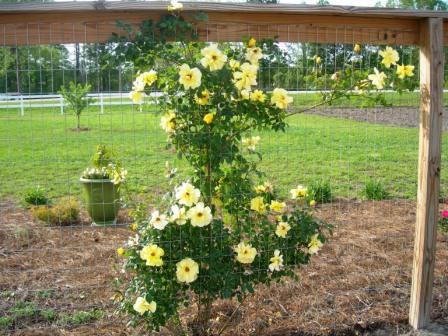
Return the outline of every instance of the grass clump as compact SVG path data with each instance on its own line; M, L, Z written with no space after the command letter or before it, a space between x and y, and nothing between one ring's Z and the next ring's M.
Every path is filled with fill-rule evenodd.
M328 203L332 201L333 199L331 186L329 181L327 180L316 180L310 185L309 190L309 199L312 200L316 201L318 203Z
M389 198L389 193L386 189L383 184L380 180L376 180L371 178L366 183L363 192L363 196L368 200L383 200Z
M23 203L27 206L31 206L48 205L50 201L47 195L47 191L43 188L39 186L37 186L34 188L29 190L24 194L23 199Z
M33 207L31 211L34 217L47 224L52 225L59 225L61 226L72 225L80 222L80 205L79 201L74 198L70 197L64 197L56 204L54 206L44 205Z

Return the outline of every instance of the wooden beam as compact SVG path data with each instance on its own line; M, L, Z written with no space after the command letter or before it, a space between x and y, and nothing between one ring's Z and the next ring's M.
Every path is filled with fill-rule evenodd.
M286 42L350 43L393 44L416 45L419 41L419 21L407 19L396 20L392 19L386 19L321 15L285 14L274 15L265 13L238 14L209 12L209 21L198 26L199 39L203 41L241 41L242 36L253 36L257 38L272 38L277 37L279 41ZM21 45L106 42L113 32L122 33L115 24L118 19L135 26L147 19L157 20L163 12L92 12L5 14L0 14L0 43L4 45Z
M227 13L239 13L243 14L254 13L281 14L297 14L308 15L313 14L320 15L357 16L387 18L427 18L431 17L448 19L448 12L441 11L421 10L412 10L393 8L367 7L347 6L335 6L331 5L327 6L291 4L265 4L243 3L228 3L210 2L182 1L184 8L184 12L189 12L202 11L210 13L214 12ZM120 12L137 11L139 12L144 11L148 12L155 11L166 11L168 1L128 1L124 2L100 1L85 1L79 2L67 1L65 2L29 3L0 3L0 13L40 13L63 12L98 11L113 11Z
M190 16L192 12L203 11L208 14L209 20L197 28L201 41L240 41L242 36L252 35L256 37L272 38L277 37L279 41L289 42L388 44L414 45L419 43L419 24L421 17L428 16L447 19L445 28L448 32L448 12L437 12L330 6L276 5L264 6L249 4L196 3L185 3L184 16ZM0 4L0 43L6 46L21 45L76 43L101 43L107 41L113 32L120 32L116 26L116 21L120 20L135 26L145 19L157 19L162 13L166 13L167 2L55 2L57 3L21 4Z
M418 177L417 212L414 249L414 257L409 320L411 325L416 329L424 328L429 322L432 303L432 294L435 258L439 197L440 181L441 135L442 115L444 60L442 43L443 39L443 19L431 18L423 21L421 25L420 60L421 101L420 116L419 162Z

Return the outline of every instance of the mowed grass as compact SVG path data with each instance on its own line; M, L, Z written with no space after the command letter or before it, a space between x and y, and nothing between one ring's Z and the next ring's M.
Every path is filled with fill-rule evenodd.
M168 190L165 161L179 168L181 176L188 176L191 172L186 162L177 159L174 151L165 149L166 135L159 126L160 117L155 110L143 113L133 106L106 106L104 114L99 114L99 107L91 107L82 116L82 126L89 127L89 131L77 132L70 129L75 126L75 117L70 114L60 116L59 109L27 108L24 117L20 117L17 109L0 109L0 200L20 200L26 191L39 185L47 189L53 198L71 195L81 198L82 193L79 176L88 164L97 144L102 143L112 146L119 154L124 166L128 169L129 190L134 194L145 195L153 202L157 203L161 194ZM416 194L417 174L418 130L357 122L347 120L309 115L298 115L290 118L286 133L262 132L260 149L263 155L260 167L266 174L266 178L275 184L285 197L290 187L300 184L308 185L316 179L329 179L335 197L360 198L366 181L372 177L381 180L394 198L414 198ZM448 192L446 174L442 174L442 193ZM443 148L447 148L448 136L443 136ZM448 158L444 153L442 163L448 163Z

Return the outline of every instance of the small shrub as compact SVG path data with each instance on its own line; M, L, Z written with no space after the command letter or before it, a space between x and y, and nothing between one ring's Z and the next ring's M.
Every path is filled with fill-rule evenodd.
M438 227L441 232L445 232L448 233L448 210L443 210L442 212L441 210L440 218L438 222Z
M80 206L79 202L75 199L70 197L65 197L60 200L56 205L52 206L38 206L32 208L32 213L34 217L48 224L53 225L59 225L63 226L67 225L71 225L79 222L80 218Z
M367 198L369 200L383 200L388 198L389 197L389 193L388 192L385 188L383 184L380 180L370 179L366 182L366 183L365 187L363 191L363 196Z
M23 200L26 205L36 206L41 205L45 205L49 204L49 198L47 197L47 193L45 189L39 186L37 186L37 187L26 192L24 196Z
M331 202L333 198L332 196L332 192L330 182L327 180L319 180L312 183L309 188L309 201L314 200L318 203L327 203Z

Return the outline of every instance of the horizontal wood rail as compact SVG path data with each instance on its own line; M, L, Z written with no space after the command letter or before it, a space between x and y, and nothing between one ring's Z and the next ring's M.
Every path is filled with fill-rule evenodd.
M394 9L328 6L282 5L259 5L243 3L234 4L224 3L186 3L184 5L184 15L188 16L192 12L202 11L208 14L209 20L197 28L202 41L240 41L242 36L252 36L260 38L270 38L277 37L279 41L290 42L343 43L359 43L415 45L419 43L421 21L426 18L439 18L444 20L445 37L444 42L448 46L448 12L398 10ZM100 2L72 2L0 4L0 43L4 45L21 45L106 42L113 32L119 32L115 21L120 20L136 26L145 19L156 19L166 12L167 2Z

